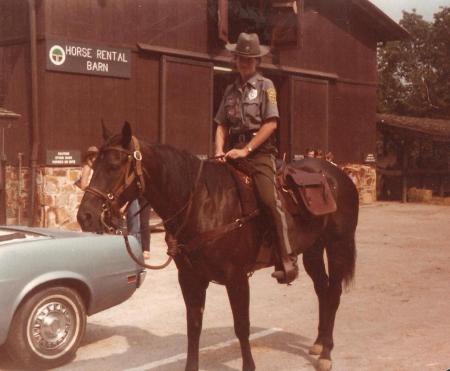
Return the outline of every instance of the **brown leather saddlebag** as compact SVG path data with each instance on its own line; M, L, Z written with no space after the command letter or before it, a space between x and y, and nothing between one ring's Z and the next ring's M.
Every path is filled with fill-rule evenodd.
M293 215L305 215L305 210L314 216L319 216L335 212L337 210L337 206L326 177L323 173L314 173L303 171L288 164L281 168L277 175L277 188L285 210Z

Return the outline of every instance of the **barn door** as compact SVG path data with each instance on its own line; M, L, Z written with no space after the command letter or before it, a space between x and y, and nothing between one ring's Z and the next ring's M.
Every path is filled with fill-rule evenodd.
M321 149L325 154L328 149L328 82L323 80L295 77L291 77L291 149L294 159L303 154L307 148L316 149Z
M160 138L161 143L169 144L177 148L186 150L193 154L203 157L212 155L212 113L213 91L213 64L180 58L162 56L161 99L161 115Z

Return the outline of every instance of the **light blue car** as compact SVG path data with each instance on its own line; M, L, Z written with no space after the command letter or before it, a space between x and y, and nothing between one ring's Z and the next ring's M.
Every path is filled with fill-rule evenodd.
M87 316L119 304L128 299L142 283L145 277L145 271L128 256L122 236L117 236L23 227L0 227L0 345L4 344L6 349L13 359L20 361L27 367L36 368L55 367L71 360L75 354L85 331ZM130 237L130 244L135 255L143 261L141 249L136 239Z

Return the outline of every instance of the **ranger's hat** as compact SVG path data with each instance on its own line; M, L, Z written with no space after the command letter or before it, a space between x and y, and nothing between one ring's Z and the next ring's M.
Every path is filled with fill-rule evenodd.
M255 57L253 58L261 57L269 53L269 47L265 46L261 46L258 35L254 33L249 34L242 32L239 36L236 44L227 44L226 47L227 50L236 55L247 57Z
M87 150L87 154L91 154L98 153L99 151L99 149L95 146L90 146Z

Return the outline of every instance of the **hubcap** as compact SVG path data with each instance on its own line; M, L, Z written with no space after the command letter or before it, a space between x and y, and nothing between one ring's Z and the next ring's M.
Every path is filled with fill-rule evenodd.
M52 297L37 305L29 320L27 328L27 333L30 345L40 356L47 358L53 358L59 356L70 348L79 330L77 327L79 323L79 318L74 304L65 297L58 298Z

